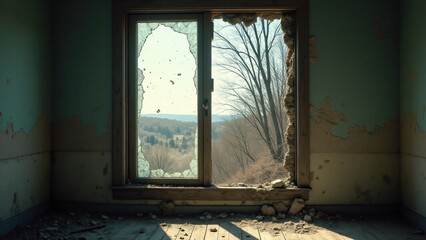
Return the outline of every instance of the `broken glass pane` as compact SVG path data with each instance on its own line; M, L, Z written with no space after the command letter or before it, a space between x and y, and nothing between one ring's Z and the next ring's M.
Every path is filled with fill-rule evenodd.
M198 178L197 143L197 21L180 21L178 22L138 22L137 26L138 86L138 116L138 177L143 178Z

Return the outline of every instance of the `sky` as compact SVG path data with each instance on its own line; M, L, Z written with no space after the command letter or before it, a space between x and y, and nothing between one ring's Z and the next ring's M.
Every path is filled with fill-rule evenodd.
M164 114L197 115L197 96L196 87L194 83L194 77L197 71L196 60L190 50L190 46L187 35L175 31L171 28L160 24L146 39L138 60L138 68L142 70L145 77L143 81L144 97L142 110L142 114ZM212 48L212 77L214 80L214 92L212 92L212 115L234 115L223 105L232 102L225 92L225 82L230 82L238 80L238 77L229 72L224 72L216 63L224 62L219 50ZM236 37L233 31L233 26L220 19L215 19L214 24L215 30L218 30L231 41ZM196 31L196 24L192 24L193 29L187 32L192 32ZM196 34L190 34L195 38L192 40L197 41ZM149 34L150 28L143 28ZM156 24L145 24L145 26L154 26ZM213 39L212 45L218 44ZM181 23L177 22L173 22L176 26ZM184 29L189 29L178 25Z

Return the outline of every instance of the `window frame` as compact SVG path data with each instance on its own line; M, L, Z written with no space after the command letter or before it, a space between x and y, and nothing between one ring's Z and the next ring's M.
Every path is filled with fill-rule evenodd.
M129 65L128 63L129 76L128 81L130 85L128 90L129 94L128 107L129 105L129 117L127 120L129 124L129 138L134 140L128 142L129 150L129 160L128 179L133 183L167 185L177 185L194 186L209 185L208 178L204 176L209 174L206 164L206 162L211 161L211 157L206 156L204 152L209 150L209 144L205 144L211 140L205 137L206 133L210 131L210 125L208 124L211 120L211 114L203 115L204 110L200 104L209 103L208 109L210 113L211 101L209 90L210 82L206 81L211 79L211 75L208 69L211 65L211 61L208 54L211 43L204 41L204 32L209 31L211 27L206 19L210 19L210 15L206 13L188 13L190 14L177 13L159 14L147 13L146 15L142 14L130 14L128 17L129 35L128 40L129 48L128 55ZM139 20L157 22L186 20L195 20L197 23L197 87L197 117L198 137L197 142L198 150L198 163L197 178L192 178L188 179L182 178L137 178L137 158L136 154L137 144L137 129L136 116L135 112L137 99L137 81L136 83L137 67L135 64L137 61L135 54L137 42L130 42L137 39L134 31Z
M296 65L295 63L296 79L295 85L296 91L296 141L295 184L299 189L281 189L276 191L286 193L282 196L289 196L288 192L294 192L299 196L308 197L306 191L297 191L302 188L309 189L310 178L309 174L310 170L309 127L309 97L308 76L309 72L308 55L308 0L266 0L258 1L236 0L231 1L227 0L204 1L190 0L160 0L156 1L142 0L113 0L113 108L112 125L113 129L112 136L112 182L114 198L123 199L156 199L154 195L146 194L152 191L145 189L144 193L139 189L144 187L130 185L129 180L129 125L129 106L128 102L129 78L128 65L130 64L128 54L129 47L127 33L129 16L133 14L155 13L159 14L176 13L206 13L219 12L223 13L273 11L294 12L296 25L295 49ZM186 188L181 191L189 191L185 199L203 199L203 190L211 192L218 187L202 187L200 188ZM210 186L211 180L211 161L203 161L204 174L201 179L203 186ZM211 128L210 113L208 118L203 118L204 129L198 139L205 139L206 130ZM211 159L211 148L207 148L203 151L203 159ZM174 188L170 189L171 197L166 194L158 197L163 199L180 198L172 193ZM203 41L211 41L211 33L203 31ZM210 73L211 64L203 64L204 72ZM210 21L210 14L204 14L204 25ZM216 194L218 200L226 200L222 194ZM211 59L211 56L204 56L204 59ZM204 80L212 77L204 75ZM206 91L209 87L200 87ZM241 198L244 198L245 194L241 194Z

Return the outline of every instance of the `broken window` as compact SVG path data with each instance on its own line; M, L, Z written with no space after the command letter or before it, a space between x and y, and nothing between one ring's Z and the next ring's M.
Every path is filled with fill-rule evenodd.
M156 15L134 15L130 20L129 36L133 40L129 46L132 52L131 59L130 83L133 87L128 97L136 100L129 104L131 114L130 127L134 130L132 134L134 141L131 145L134 150L130 151L133 167L131 171L135 179L149 180L162 179L198 179L199 174L198 163L198 100L198 67L199 63L198 34L200 15L195 17L178 15L164 17Z
M306 45L302 48L296 33L308 34L306 26L301 31L296 28L295 18L307 11L295 12L299 5L279 12L237 13L202 11L190 14L183 11L164 13L148 10L132 11L126 8L116 12L121 22L115 33L126 33L115 42L123 44L114 52L119 58L115 59L114 142L113 160L115 168L113 181L117 186L124 182L187 185L208 185L212 183L227 186L242 182L249 183L269 182L275 178L286 178L290 181L300 181L301 185L307 186L309 168L307 148L300 152L300 148L307 145L307 114L298 112L300 108L307 108L307 84L302 84L306 79L306 57ZM116 0L120 8L127 4ZM296 104L303 98L303 104ZM296 159L302 160L296 164Z

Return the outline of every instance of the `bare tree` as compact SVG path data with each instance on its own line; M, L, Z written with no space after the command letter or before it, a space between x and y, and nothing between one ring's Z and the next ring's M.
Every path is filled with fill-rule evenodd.
M150 165L150 169L153 170L161 169L165 172L169 172L169 173L173 171L175 167L174 161L172 159L171 153L169 148L164 146L158 145L154 145L147 148L144 152L144 154L146 158Z
M257 22L247 27L240 23L233 26L224 26L215 32L214 49L222 56L214 63L221 69L230 74L225 74L227 77L225 90L228 97L226 105L238 115L243 117L257 132L268 148L273 159L277 161L283 161L285 148L284 144L285 118L283 100L285 92L285 49L280 25L280 21L273 21L258 18ZM242 138L240 142L234 144L240 144L239 148L245 154L251 154L246 139ZM236 134L244 137L243 131L234 128Z

